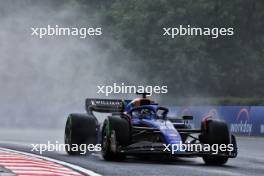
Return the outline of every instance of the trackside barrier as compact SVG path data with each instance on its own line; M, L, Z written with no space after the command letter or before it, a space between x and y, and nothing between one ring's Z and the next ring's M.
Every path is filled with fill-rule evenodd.
M225 120L228 124L231 132L238 135L249 136L264 136L264 106L175 106L173 107L169 107L170 112L169 116L179 117L185 115L191 115L195 118L191 123L193 127L199 128L202 118L210 114L213 118L217 118Z

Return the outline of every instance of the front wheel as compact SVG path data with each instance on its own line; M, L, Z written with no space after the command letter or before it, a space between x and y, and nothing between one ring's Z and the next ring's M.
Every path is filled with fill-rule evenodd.
M125 155L119 152L119 147L123 147L128 145L130 140L130 128L129 124L127 120L120 117L108 117L105 121L103 125L102 134L102 155L105 160L111 161L115 160L116 161L125 159Z
M230 135L227 124L225 122L211 119L212 120L209 120L206 126L203 126L202 124L202 134L199 136L200 140L202 143L211 145L216 144L220 145L223 144L227 145L230 144ZM203 157L204 162L208 165L221 165L225 164L228 160L229 157L225 155L221 156L222 155L217 155L210 154L208 155L203 156Z

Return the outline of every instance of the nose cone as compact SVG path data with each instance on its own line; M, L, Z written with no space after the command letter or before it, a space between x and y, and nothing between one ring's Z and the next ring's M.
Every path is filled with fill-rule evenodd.
M143 123L149 125L147 126L153 127L159 129L164 137L166 144L178 144L183 141L180 135L171 122L167 120L157 119L153 119L149 120L147 119L143 119L142 121Z

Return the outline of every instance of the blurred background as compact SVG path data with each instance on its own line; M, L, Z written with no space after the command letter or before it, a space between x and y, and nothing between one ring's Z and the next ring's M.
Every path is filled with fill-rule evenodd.
M73 112L84 112L84 98L89 97L106 98L96 94L97 85L120 83L124 82L128 85L168 85L168 94L154 97L164 104L171 105L264 105L264 32L264 1L256 0L235 0L228 2L221 0L214 1L206 0L126 0L76 0L46 1L32 0L8 1L0 0L0 10L0 127L5 128L29 127L46 128L56 128L63 127L68 113ZM51 36L41 39L31 36L31 27L47 27L47 25L58 25L62 27L101 27L104 35L82 39L74 37ZM172 39L163 36L163 27L176 27L189 24L194 27L219 27L234 28L234 36L221 36L216 39L205 36L183 36ZM128 98L135 97L132 95L118 95L117 97Z

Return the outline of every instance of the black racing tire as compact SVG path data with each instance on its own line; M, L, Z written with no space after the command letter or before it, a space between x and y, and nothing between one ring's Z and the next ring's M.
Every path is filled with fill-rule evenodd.
M65 128L64 143L65 141L66 146L65 148L67 153L70 155L77 155L84 154L84 150L82 146L80 145L96 144L96 137L97 133L96 132L97 124L97 120L93 117L90 116L86 114L70 114L68 117ZM89 153L86 150L85 154Z
M119 117L108 117L104 122L102 132L102 145L101 143L102 149L102 155L105 160L110 161L118 161L123 160L125 159L125 155L117 151L118 147L124 147L130 144L130 125L127 119L126 119ZM116 150L114 151L112 146L115 146ZM113 144L114 142L115 140L115 144Z
M211 144L209 145L218 144L223 144L227 145L230 144L230 135L228 127L226 123L222 121L218 120L210 120L209 122L208 120L208 125L206 129L202 124L202 134L198 137L200 137L200 141L205 144ZM227 156L223 156L215 155L209 154L211 155L204 155L203 158L205 164L210 165L221 165L225 164L228 160L229 157Z

